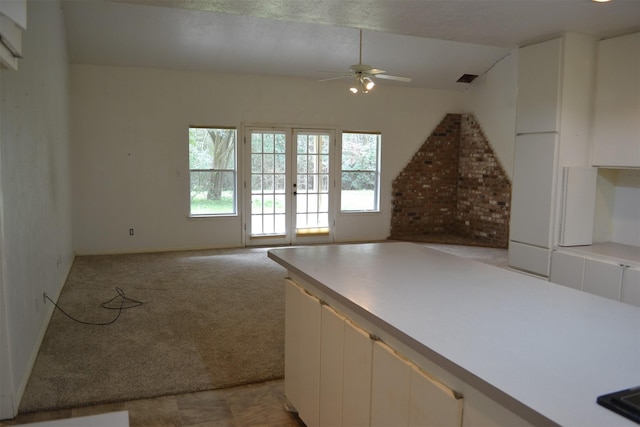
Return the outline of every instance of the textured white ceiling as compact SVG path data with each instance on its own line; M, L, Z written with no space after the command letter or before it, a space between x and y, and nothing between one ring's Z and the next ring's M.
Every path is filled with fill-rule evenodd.
M322 79L347 71L350 65L358 62L359 28L364 28L363 62L392 74L412 77L411 86L462 91L468 85L455 82L464 73L481 74L516 47L566 31L584 33L600 38L632 31L640 26L640 0L617 0L604 5L587 0L243 0L62 0L71 63L81 63L185 69ZM408 85L384 80L383 84Z

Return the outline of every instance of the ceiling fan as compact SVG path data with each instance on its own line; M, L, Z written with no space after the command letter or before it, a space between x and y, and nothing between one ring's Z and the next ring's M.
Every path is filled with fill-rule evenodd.
M368 93L375 85L375 79L378 78L403 82L410 82L412 78L386 74L386 71L380 69L374 68L370 65L362 64L362 28L360 31L359 63L350 66L348 73L341 75L320 80L321 81L326 81L345 78L353 78L354 82L350 88L351 93L359 93L357 92Z

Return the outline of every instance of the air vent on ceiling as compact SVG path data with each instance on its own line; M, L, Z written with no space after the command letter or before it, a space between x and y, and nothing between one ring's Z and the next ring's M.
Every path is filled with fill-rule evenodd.
M479 75L469 74L463 74L457 81L457 82L464 83L470 83L474 81L478 76Z

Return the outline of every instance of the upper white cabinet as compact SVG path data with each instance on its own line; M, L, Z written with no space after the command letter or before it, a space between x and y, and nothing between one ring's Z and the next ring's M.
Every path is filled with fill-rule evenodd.
M600 41L598 51L593 158L593 165L598 166L629 167L640 167L640 33L633 34Z
M518 59L518 89L516 109L517 114L516 121L516 134L558 131L559 113L562 39L558 38L541 43L520 48Z
M0 3L0 66L10 68L15 70L18 66L18 58L20 58L22 53L22 31L27 29L27 5L26 0L2 0Z

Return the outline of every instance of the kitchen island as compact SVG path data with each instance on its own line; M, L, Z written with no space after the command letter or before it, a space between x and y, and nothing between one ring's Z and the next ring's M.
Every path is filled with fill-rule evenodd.
M462 425L492 424L497 425L530 424L534 425L595 426L636 425L631 421L597 404L596 396L640 385L640 309L511 271L487 265L410 243L385 242L381 243L316 246L271 249L268 256L286 268L292 282L316 299L321 307L328 306L398 354L401 360L406 360L464 400ZM295 367L321 371L318 359L294 361ZM310 419L301 418L309 425L318 424L316 414L326 412L312 405ZM320 342L312 341L311 349L320 349ZM287 390L287 370L285 365L285 394ZM296 331L301 336L313 331ZM305 329L303 323L294 327ZM342 407L343 414L351 409ZM286 395L291 401L298 398Z

